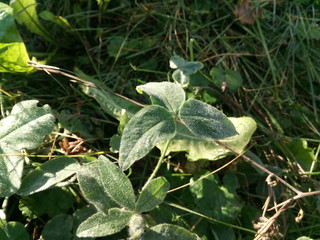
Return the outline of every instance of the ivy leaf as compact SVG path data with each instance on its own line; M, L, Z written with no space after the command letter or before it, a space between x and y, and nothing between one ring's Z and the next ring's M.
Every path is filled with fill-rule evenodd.
M147 185L143 188L141 193L140 194L136 203L136 210L141 213L144 212L148 212L152 210L157 206L162 203L169 189L170 185L167 180L163 177L159 177L155 179L154 179Z
M121 140L120 147L119 164L122 170L126 170L136 161L140 159L146 155L155 145L162 141L166 141L174 137L176 131L175 120L173 115L166 109L160 106L155 105L144 108L131 118L123 130L123 134Z
M105 157L100 157L99 160L91 164L84 166L83 170L79 171L78 176L79 184L82 191L85 197L101 211L106 213L110 207L118 206L115 203L123 207L133 210L135 209L135 197L133 189L131 183L125 174L113 163Z
M193 240L200 239L194 234L183 228L176 225L166 224L160 224L151 228L147 231L145 233L142 238L142 240L166 240L170 239L179 240Z
M21 186L18 193L22 195L29 195L37 192L42 191L58 183L76 173L80 169L80 165L77 161L72 158L66 157L59 157L46 162L38 167L27 175L27 176L23 178Z
M183 87L184 87L188 86L190 79L190 75L195 73L199 70L203 68L203 64L201 62L195 61L193 62L185 61L182 57L178 56L174 56L172 57L171 57L169 62L170 68L175 69L177 69L173 72L172 77L176 83L178 83Z
M1 25L0 32L0 72L23 73L29 73L35 69L32 67L28 66L29 57L27 52L26 47L21 38L16 26L13 15L13 9L9 6L5 4L0 2L0 27Z
M78 237L100 237L113 234L118 232L122 230L128 223L130 219L133 214L133 212L122 209L116 208L112 208L114 209L110 209L107 215L101 212L99 212L90 217L80 224L78 228L76 233Z
M137 91L140 93L144 92L148 94L150 97L153 105L154 104L159 105L167 108L170 112L175 113L179 110L180 106L184 103L185 99L186 98L185 93L181 86L181 85L169 82L151 82L144 85L137 86Z
M238 134L233 124L222 112L210 105L200 101L192 99L190 99L184 103L180 109L179 116L181 120L191 132L200 137L204 139L218 140Z
M37 107L38 100L30 100L28 101L24 101L17 104L13 107L10 115L0 121L0 196L4 197L9 196L16 192L20 188L23 166L23 157L15 156L20 153L22 149L35 149L40 145L45 135L51 133L54 125L55 118L51 113L51 109L47 104L42 107Z

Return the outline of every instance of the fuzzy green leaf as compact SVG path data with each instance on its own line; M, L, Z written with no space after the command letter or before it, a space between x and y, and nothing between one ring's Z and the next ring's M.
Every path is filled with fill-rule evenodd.
M23 43L19 33L16 27L13 16L13 9L9 6L5 4L0 2L0 27L1 25L0 32L0 72L7 72L16 73L14 72L23 73L29 73L35 69L32 67L28 66L29 57L24 43Z
M123 209L114 208L109 210L108 214L106 214L99 212L90 217L80 224L78 228L76 233L78 237L100 237L113 234L118 232L122 230L128 223L130 219L133 214L134 213Z
M170 185L167 180L163 177L159 177L155 179L154 179L147 185L143 188L141 193L140 194L136 203L136 210L141 213L144 212L148 212L152 210L157 206L162 203L169 189Z
M131 183L125 174L113 163L103 156L99 160L91 164L84 166L82 170L78 174L78 178L80 187L85 197L101 211L106 212L109 208L120 205L121 207L125 207L134 211L135 207L135 197L133 189Z
M35 149L40 145L45 135L49 134L52 131L55 119L51 113L51 109L47 104L42 107L37 107L38 100L30 100L28 101L24 101L17 104L13 107L10 115L0 121L0 192L0 196L9 196L17 191L20 186L23 167L23 158L15 155L20 154L22 149Z
M217 160L225 157L230 154L234 154L229 150L213 141L209 140L204 140L196 136L192 133L182 124L177 124L177 132L176 136L172 139L169 148L165 151L169 154L171 152L187 152L188 160L192 161L196 161L202 159L213 160ZM257 128L256 123L252 118L246 117L241 117L239 118L227 118L232 122L236 129L239 134L220 140L220 141L239 153L242 152L250 140L252 135ZM166 143L162 143L156 146L163 152Z
M140 159L146 155L155 145L162 141L168 140L174 137L176 129L175 122L173 115L167 110L163 107L154 105L144 108L131 118L125 127L123 133L120 145L120 149L119 164L122 170L126 170L136 161Z
M18 193L22 195L29 195L37 192L42 191L58 183L76 173L80 169L80 165L77 161L72 158L64 157L59 157L48 161L35 169L34 171L30 172L27 176L23 178L21 186Z
M142 240L166 240L170 239L179 240L194 240L199 239L196 235L181 227L175 225L167 224L160 224L151 228L147 231L145 233L142 238Z
M180 109L179 116L182 122L184 122L187 128L196 135L204 139L218 140L238 134L233 124L222 112L210 105L200 101L192 99L190 99L184 103Z
M185 102L185 97L186 99L185 93L181 86L181 85L169 82L151 82L144 85L137 86L137 91L140 93L144 92L148 94L150 97L153 104L159 105L167 108L169 111L174 113L178 111L181 105Z

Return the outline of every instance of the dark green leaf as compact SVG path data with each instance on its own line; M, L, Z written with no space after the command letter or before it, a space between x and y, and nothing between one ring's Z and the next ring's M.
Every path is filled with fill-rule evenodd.
M60 188L55 188L36 193L29 196L22 196L19 206L22 212L24 208L29 209L32 213L37 215L38 217L42 216L46 213L49 217L53 217L59 214L67 213L73 207L74 201L70 193Z
M125 127L123 133L121 141L120 148L119 164L122 170L126 170L136 161L143 157L157 144L162 141L166 141L174 137L176 129L175 122L173 115L169 111L162 107L154 105L141 109L137 114L132 117Z
M207 139L216 140L225 138L233 136L238 134L234 126L230 120L220 111L212 106L200 101L192 99L188 99L182 106L179 113L180 119L184 122L188 129L196 135L202 138Z
M118 153L120 148L120 144L121 138L118 134L116 134L112 136L110 140L110 150L114 153Z
M229 89L231 93L232 93L239 89L238 88L242 86L243 80L241 75L239 72L231 70L223 70L222 68L218 67L214 67L210 72L210 74L214 83L217 87L222 87L220 86L224 83L226 83L227 88Z
M136 210L141 213L144 212L148 212L152 210L157 206L162 203L169 189L170 185L167 180L163 177L159 177L155 179L154 179L147 185L143 188L137 200L136 205Z
M16 222L9 222L0 225L0 239L3 240L28 240L30 239L28 234L22 223Z
M236 193L236 188L238 188L238 184L236 176L232 173L226 175L224 179L224 184L220 185L217 175L211 175L199 181L196 180L206 174L208 172L201 174L195 175L190 181L195 182L190 186L190 190L193 194L195 203L202 213L210 217L223 221L232 223L238 215L241 210L242 204L239 199Z
M47 222L47 223L44 227L41 233L44 240L58 240L56 239L70 240L72 237L72 229L73 221L71 216L66 214L62 214L56 216Z

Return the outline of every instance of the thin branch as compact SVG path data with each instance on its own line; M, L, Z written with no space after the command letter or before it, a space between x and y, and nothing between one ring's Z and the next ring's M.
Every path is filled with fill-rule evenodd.
M87 81L84 80L71 74L65 72L64 70L57 67L46 65L41 64L37 62L32 61L28 61L29 65L39 70L45 71L46 72L50 75L52 73L58 74L73 79L70 81L74 82L79 83L85 86L95 88L108 92L108 93L123 99L132 103L136 105L141 107L145 107L145 105L130 99L122 95L111 91L105 88L103 88L91 82Z
M253 165L270 175L274 176L276 178L283 184L293 191L297 194L300 194L301 192L302 191L298 190L281 178L264 167L260 165L248 157L243 155L242 157L247 161L251 163ZM222 146L232 152L236 154L237 155L241 154L231 148L225 144L219 141L215 141L218 145Z

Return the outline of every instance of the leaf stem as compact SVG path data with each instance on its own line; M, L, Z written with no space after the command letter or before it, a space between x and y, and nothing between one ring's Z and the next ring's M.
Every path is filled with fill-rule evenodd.
M155 177L160 168L161 164L162 164L164 159L169 146L171 142L171 139L167 141L165 146L164 151L162 151L161 155L157 164L154 170L150 176L146 183L145 183L143 188L148 185L151 180Z

